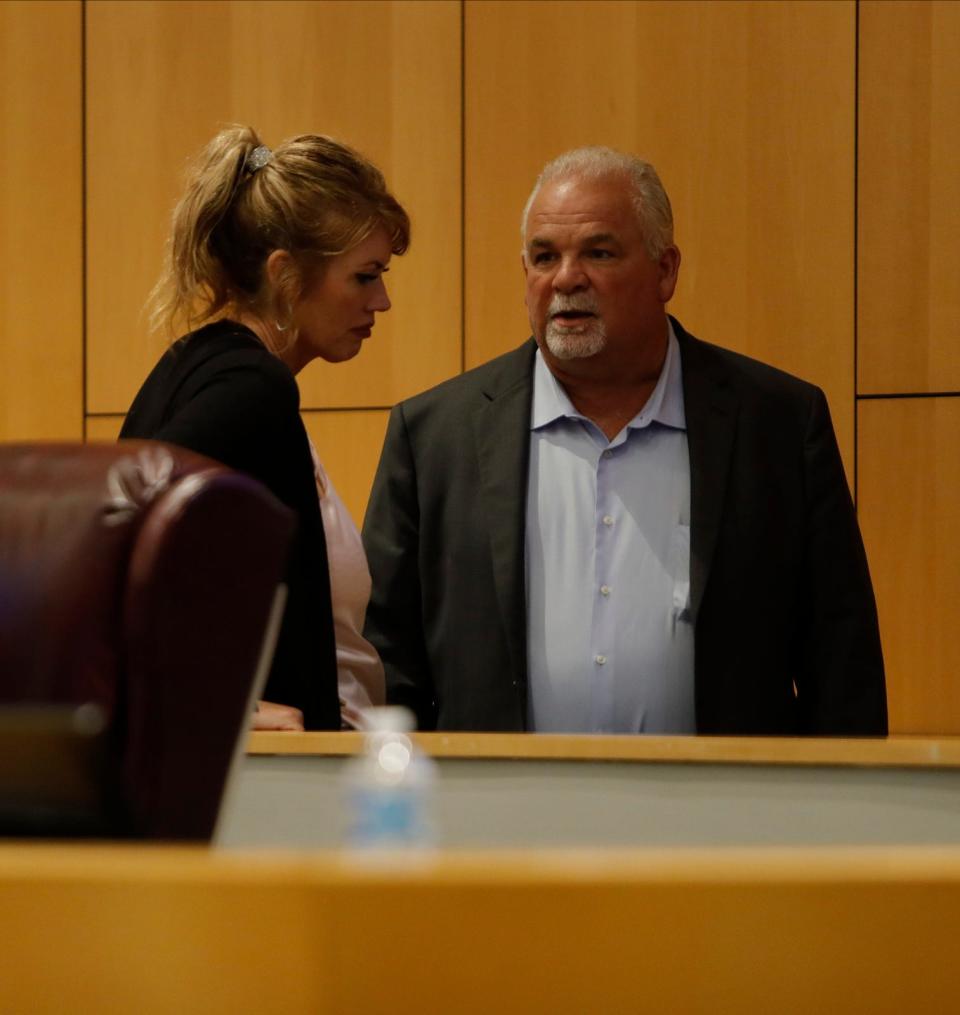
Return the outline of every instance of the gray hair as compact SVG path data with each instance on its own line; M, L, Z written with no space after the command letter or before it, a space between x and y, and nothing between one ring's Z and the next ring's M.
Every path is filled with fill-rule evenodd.
M673 217L669 199L655 168L649 163L637 157L602 146L589 146L574 149L561 154L546 164L538 177L524 208L521 224L521 234L524 246L526 242L526 225L530 209L542 186L552 180L570 177L593 180L619 176L627 179L632 189L632 199L642 231L645 246L650 259L657 261L668 247L673 246Z

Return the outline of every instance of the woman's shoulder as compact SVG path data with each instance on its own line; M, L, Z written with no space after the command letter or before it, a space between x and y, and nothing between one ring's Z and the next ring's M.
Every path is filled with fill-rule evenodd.
M261 367L269 372L290 374L283 363L269 350L252 330L245 326L229 319L220 319L204 326L182 337L170 348L169 355L178 362L195 368L202 364L221 365L225 362Z
M170 347L145 381L132 403L120 436L154 438L185 414L218 423L255 419L262 425L280 426L291 417L298 416L299 390L291 372L281 360L267 349L252 331L232 321L222 320L206 326L181 338Z
M216 379L226 383L275 391L281 396L298 398L298 390L294 376L280 358L270 351L249 328L230 320L219 320L181 338L170 350L174 372L191 379L191 387L201 387Z

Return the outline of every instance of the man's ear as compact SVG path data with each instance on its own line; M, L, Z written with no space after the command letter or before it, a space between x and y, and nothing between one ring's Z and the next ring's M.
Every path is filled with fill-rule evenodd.
M659 297L665 305L673 296L677 283L681 257L679 249L675 246L668 246L661 255L658 264L660 275L658 286Z

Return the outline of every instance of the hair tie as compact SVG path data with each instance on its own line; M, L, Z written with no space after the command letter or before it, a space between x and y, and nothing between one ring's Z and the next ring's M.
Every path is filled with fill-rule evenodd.
M270 148L265 145L259 145L252 150L248 155L246 160L245 167L249 173L253 174L271 161L273 154Z

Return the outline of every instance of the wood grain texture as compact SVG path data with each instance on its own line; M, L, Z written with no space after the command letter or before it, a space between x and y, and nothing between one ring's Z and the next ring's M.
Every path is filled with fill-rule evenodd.
M359 528L362 524L373 479L380 456L389 413L385 411L372 410L368 411L341 411L305 412L303 416L305 424L327 474Z
M107 416L86 416L86 442L113 442L117 440L124 418L121 414Z
M394 856L366 864L330 853L292 855L142 847L54 847L19 844L0 848L0 926L10 969L3 1002L12 1012L61 1013L67 996L73 1010L201 1013L282 1012L292 1015L344 1015L348 1013L552 1015L557 1012L729 1012L799 1015L825 1010L864 1015L952 1011L956 1000L955 953L960 926L960 857L954 849L737 849L472 851L405 861Z
M677 241L684 258L673 312L701 338L750 354L820 384L827 391L848 473L852 477L853 427L853 236L855 8L851 2L594 3L468 2L466 6L466 356L472 365L516 345L529 332L522 300L519 227L520 212L542 163L562 151L582 144L606 144L645 156L657 166L673 203Z
M346 141L374 159L415 222L413 247L388 276L395 309L381 320L362 358L341 367L336 374L309 366L301 378L304 407L386 406L457 371L460 364L460 75L459 6L454 2L277 3L163 2L121 3L93 0L88 5L88 124L89 328L91 336L88 391L90 412L123 412L165 345L162 337L148 338L140 310L158 273L170 209L179 193L184 162L226 122L253 124L269 145L303 132L327 133Z
M82 245L82 157L81 4L70 0L66 2L0 2L0 118L4 127L0 195L0 440L77 439L82 436L83 414Z
M960 6L954 2L867 2L860 5L860 108L858 169L859 213L858 304L858 390L862 393L960 391L960 277L956 269L960 248L960 96Z
M960 541L957 537L960 506L960 398L866 400L859 408L859 513L878 602L886 666L891 733L960 734L960 646L953 630L960 612Z
M542 760L651 763L655 762L717 765L858 766L885 768L960 768L960 738L901 737L852 739L799 737L789 738L749 737L586 735L451 732L425 732L412 735L422 751L434 758ZM319 732L297 733L254 731L248 735L247 754L255 755L339 756L357 754L363 750L363 734L354 732L332 733Z

